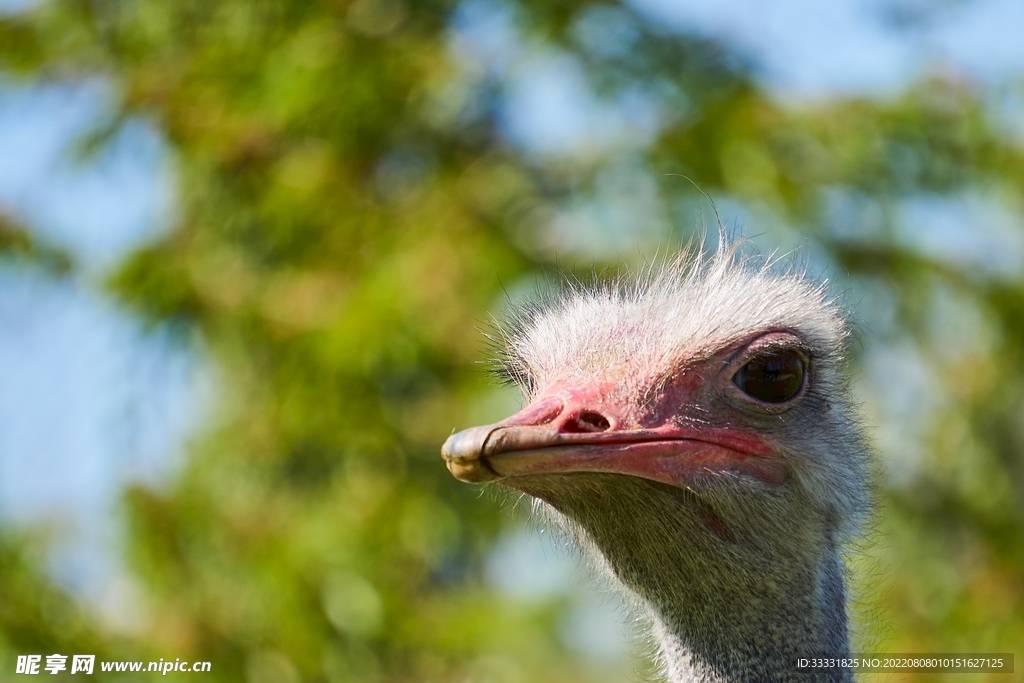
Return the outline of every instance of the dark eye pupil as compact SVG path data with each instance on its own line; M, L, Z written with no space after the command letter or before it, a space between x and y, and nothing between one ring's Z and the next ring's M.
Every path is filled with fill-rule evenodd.
M767 403L782 403L794 397L801 390L805 370L803 357L794 350L780 350L763 354L752 359L733 376L733 383L751 397Z

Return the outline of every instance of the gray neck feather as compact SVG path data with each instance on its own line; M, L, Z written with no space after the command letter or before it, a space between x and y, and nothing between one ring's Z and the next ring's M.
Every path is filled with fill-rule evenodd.
M658 644L667 678L672 682L797 681L852 681L850 674L836 671L814 675L796 670L795 665L798 658L823 654L844 655L849 654L842 573L838 557L831 555L816 574L807 578L807 586L788 586L788 590L768 591L760 598L714 607L725 610L712 619L703 618L708 613L677 605L651 606L652 633Z
M671 682L852 681L850 674L836 671L814 675L796 670L797 658L824 654L843 655L849 652L842 563L834 543L833 522L803 505L791 489L764 492L755 503L720 486L706 492L694 492L638 478L616 475L577 473L569 476L521 477L515 486L548 503L551 516L590 556L594 563L618 582L639 611L649 618L664 672Z

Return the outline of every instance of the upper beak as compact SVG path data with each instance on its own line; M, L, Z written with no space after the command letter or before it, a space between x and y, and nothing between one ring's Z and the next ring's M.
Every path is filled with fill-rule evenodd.
M451 474L464 482L482 482L495 480L507 474L499 471L500 467L491 457L504 453L536 450L558 445L565 442L565 436L552 429L538 426L504 425L498 424L470 428L452 435L444 442L441 453Z
M675 428L670 434L663 429L612 430L600 432L560 432L548 425L497 424L471 428L452 435L442 447L442 454L449 470L456 478L466 482L488 482L508 477L555 472L586 471L619 472L675 483L679 482L678 464L672 464L683 452L698 456L723 447L690 432L685 434Z

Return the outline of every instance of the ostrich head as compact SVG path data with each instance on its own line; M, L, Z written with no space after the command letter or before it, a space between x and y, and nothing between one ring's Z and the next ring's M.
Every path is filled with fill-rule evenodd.
M840 366L849 331L843 309L823 286L795 269L784 270L739 256L735 246L723 246L713 256L686 255L657 272L599 287L571 287L561 297L518 313L502 333L506 372L525 391L526 408L496 424L467 429L450 437L441 450L451 474L466 482L498 482L533 496L537 509L585 549L599 570L611 576L650 621L666 672L672 680L786 680L797 677L796 658L816 654L849 652L841 546L857 529L867 505L864 443ZM849 672L831 672L825 678L843 680Z

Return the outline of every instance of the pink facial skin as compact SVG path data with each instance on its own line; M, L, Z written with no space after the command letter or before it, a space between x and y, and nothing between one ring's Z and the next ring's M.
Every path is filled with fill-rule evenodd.
M656 426L634 426L641 416L629 414L618 401L607 400L617 387L605 384L550 391L518 413L492 426L505 434L491 434L482 445L482 453L489 467L499 476L509 477L558 472L604 472L636 476L680 487L690 486L705 475L739 475L752 477L766 484L779 485L785 478L784 464L765 441L755 433L736 428L685 427L668 421Z
M685 488L709 485L712 477L751 478L768 486L783 484L788 472L785 460L758 430L745 426L742 419L715 423L710 421L709 402L717 396L741 412L768 415L785 413L804 392L806 385L786 403L768 404L744 393L730 379L752 356L772 347L800 348L798 336L780 329L737 344L732 350L693 364L678 374L651 382L625 374L620 381L554 381L521 411L493 425L471 428L450 437L441 450L451 472L461 480L475 482L548 473L600 472L630 475Z

